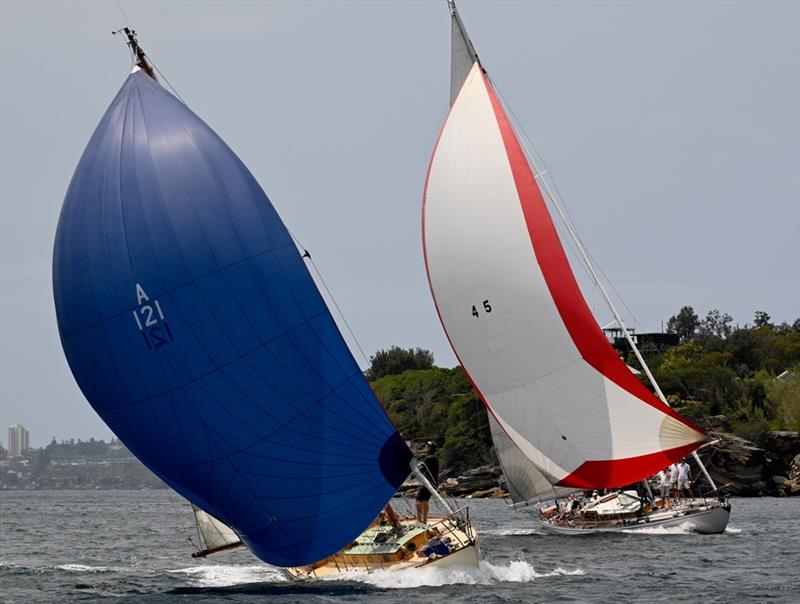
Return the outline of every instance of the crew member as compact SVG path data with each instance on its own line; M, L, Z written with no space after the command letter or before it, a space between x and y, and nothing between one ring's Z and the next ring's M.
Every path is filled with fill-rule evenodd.
M424 467L422 471L425 476L434 488L438 486L439 463L436 457L436 444L430 441L426 443L425 456L423 461ZM428 513L429 509L429 501L431 497L431 493L423 484L420 488L416 496L416 518L419 523L427 524Z

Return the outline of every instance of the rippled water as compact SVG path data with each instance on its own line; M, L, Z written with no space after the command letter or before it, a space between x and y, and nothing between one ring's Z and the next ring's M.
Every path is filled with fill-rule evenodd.
M725 534L714 536L693 535L680 529L654 529L647 533L577 536L545 535L527 512L508 510L501 500L476 500L469 502L472 516L478 527L483 560L480 570L424 570L399 572L352 573L333 580L293 583L243 550L205 562L192 559L190 512L175 496L162 491L67 491L59 492L0 492L0 599L4 602L43 602L112 600L122 602L258 602L299 602L352 603L503 602L695 601L714 602L749 601L800 602L800 499L734 499L731 523Z

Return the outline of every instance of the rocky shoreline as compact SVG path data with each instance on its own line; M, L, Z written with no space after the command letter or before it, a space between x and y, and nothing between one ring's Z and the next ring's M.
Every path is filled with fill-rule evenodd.
M721 430L710 428L707 433L719 442L700 451L700 455L714 480L720 487L724 486L727 493L737 496L800 496L800 433L792 431L772 431L767 433L764 446L760 447L745 439Z

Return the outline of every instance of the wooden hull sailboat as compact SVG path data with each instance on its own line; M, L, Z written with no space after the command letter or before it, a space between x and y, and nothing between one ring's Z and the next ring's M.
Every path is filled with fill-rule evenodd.
M469 518L468 508L464 507L444 516L430 516L426 525L419 524L413 516L398 516L390 503L364 532L346 547L329 556L312 564L282 569L289 578L303 580L324 578L351 572L370 572L378 570L394 571L421 568L465 567L477 569L479 565L479 551L476 530ZM194 507L195 520L200 542L204 547L191 555L196 558L225 553L244 546L234 531L199 508Z
M452 30L451 107L431 158L423 197L423 249L430 287L443 327L458 358L487 409L496 448L515 507L536 504L582 490L618 489L641 481L691 453L717 497L716 487L694 451L709 440L697 426L670 408L624 326L577 235L554 196L545 171L537 169L505 106L467 34L453 0L449 0ZM653 385L655 395L634 375L609 344L580 291L553 220L556 213ZM587 531L610 527L639 516L658 518L671 515L650 496L627 518L600 517L595 510L575 519ZM715 519L704 526L716 530L727 521L728 506L723 502L703 504ZM699 507L687 503L669 521L686 516L700 517Z
M425 482L413 454L392 424L357 365L306 266L307 252L299 249L258 182L229 147L180 100L161 87L134 31L124 28L135 65L97 127L78 164L64 200L54 245L53 286L60 339L72 372L87 400L126 446L159 477L194 506L198 523L207 529L206 554L233 548L237 540L266 563L312 575L361 564L426 564L450 557L476 558L475 532L465 515L451 511L433 526L414 531L400 523L393 538L372 524L410 473ZM392 544L392 551L372 550L369 538Z

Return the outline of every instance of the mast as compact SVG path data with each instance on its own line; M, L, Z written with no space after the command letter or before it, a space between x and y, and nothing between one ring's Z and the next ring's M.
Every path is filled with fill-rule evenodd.
M653 387L658 398L667 406L671 407L655 379L650 369L633 340L619 313L601 281L582 243L565 214L548 184L544 178L537 178L542 186L553 206L558 213L570 236L577 248L581 257L589 271L594 283L598 288L641 366ZM717 487L695 450L691 454L715 492ZM537 177L542 176L537 167ZM535 166L533 159L529 156L529 160Z
M124 27L122 29L112 32L112 34L123 33L127 36L127 45L130 47L134 57L135 65L138 67L154 80L158 81L153 67L147 58L146 54L138 43L136 31L128 27Z

